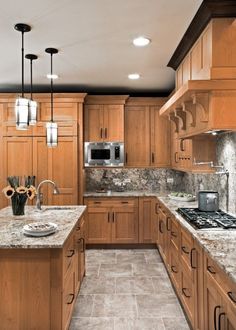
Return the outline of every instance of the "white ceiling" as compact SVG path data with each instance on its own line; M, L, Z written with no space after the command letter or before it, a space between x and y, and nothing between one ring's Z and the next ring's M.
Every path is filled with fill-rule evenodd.
M0 0L0 35L1 45L0 78L0 91L15 91L21 84L21 34L13 29L16 23L26 23L32 26L31 32L25 34L25 54L30 53L38 55L39 59L33 62L34 86L49 86L49 81L45 76L50 70L50 56L43 51L48 47L54 47L59 49L59 53L53 57L54 71L60 77L53 85L70 90L76 89L86 91L113 88L118 91L140 91L153 92L171 90L174 86L174 72L167 64L200 5L203 0L39 0L4 1ZM144 48L137 48L133 46L132 39L140 35L144 35L152 39L151 45ZM127 75L134 72L140 73L141 77L137 82L128 80ZM25 79L27 85L29 81L29 64L28 59L25 63Z

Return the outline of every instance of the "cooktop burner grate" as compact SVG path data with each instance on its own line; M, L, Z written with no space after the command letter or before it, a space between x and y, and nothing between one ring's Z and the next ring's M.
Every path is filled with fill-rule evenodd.
M236 229L236 218L220 210L213 212L208 212L202 211L197 208L179 208L178 207L177 212L181 214L185 220L187 220L191 225L197 229L210 229L210 228L214 229L218 228L221 229Z

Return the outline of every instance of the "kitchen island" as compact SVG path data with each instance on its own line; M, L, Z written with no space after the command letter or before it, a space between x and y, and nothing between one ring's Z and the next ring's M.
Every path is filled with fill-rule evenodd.
M1 329L40 329L44 330L51 329L67 329L69 325L74 303L85 272L85 237L84 218L85 206L70 206L66 207L52 206L46 207L40 212L34 207L26 207L25 216L12 216L12 208L8 207L0 211L0 298L1 304L0 311ZM54 234L43 237L29 237L24 235L23 230L24 225L35 222L54 222L57 226L57 230Z

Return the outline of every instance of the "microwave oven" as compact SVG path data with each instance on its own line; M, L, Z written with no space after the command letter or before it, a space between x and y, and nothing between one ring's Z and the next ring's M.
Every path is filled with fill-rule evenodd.
M124 143L120 142L85 142L84 145L84 163L85 167L101 166L116 167L120 167L124 166Z

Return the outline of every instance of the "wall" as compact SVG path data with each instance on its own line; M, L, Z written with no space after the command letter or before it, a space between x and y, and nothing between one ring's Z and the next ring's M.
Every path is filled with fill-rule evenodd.
M230 133L224 133L219 135L217 139L217 164L224 164L225 168L229 171L228 190L229 203L229 212L236 213L236 132ZM218 174L197 174L185 173L183 179L183 183L186 191L195 194L200 190L215 190L219 192L220 200L220 208L226 211L227 193L227 179L226 175Z
M173 190L177 190L181 183L184 174L173 170L165 169L94 169L90 168L85 170L86 172L86 191L92 191L103 188L111 190L118 190L122 187L119 185L125 181L125 185L124 189L127 191L133 191L142 190L155 191L163 193ZM173 178L174 184L167 183L167 177Z

